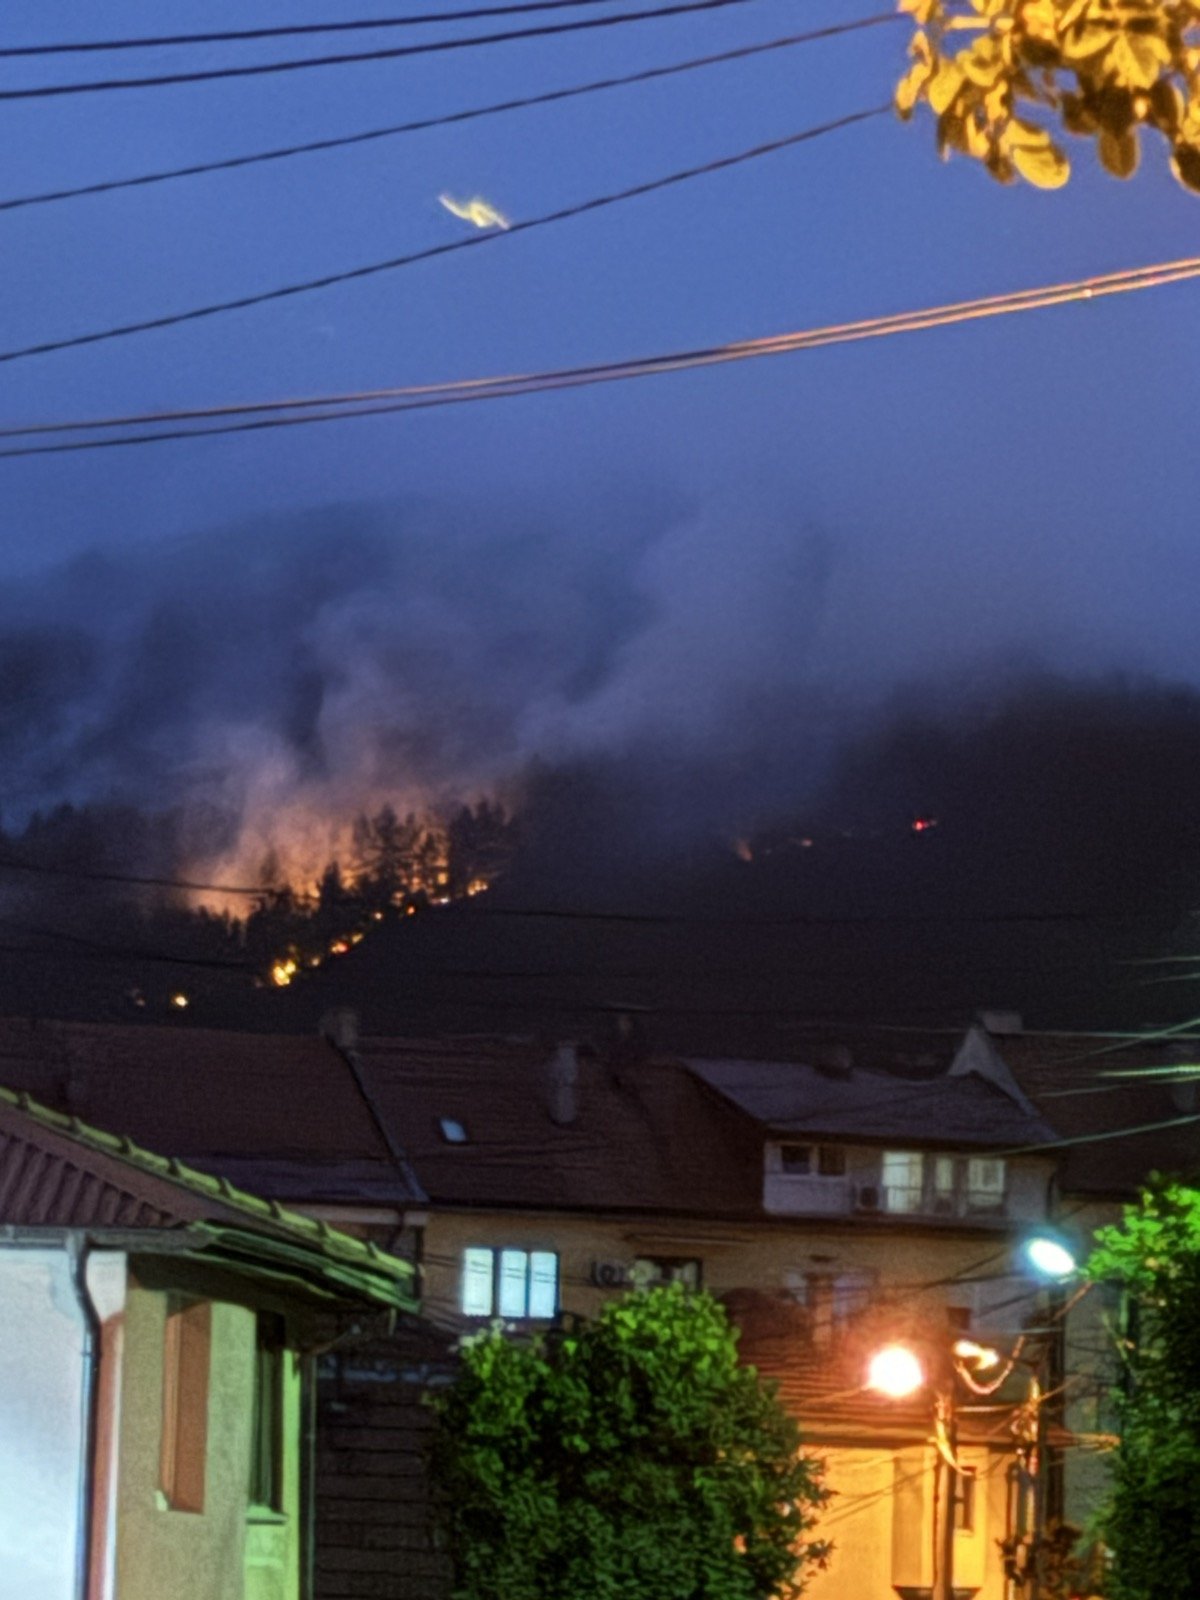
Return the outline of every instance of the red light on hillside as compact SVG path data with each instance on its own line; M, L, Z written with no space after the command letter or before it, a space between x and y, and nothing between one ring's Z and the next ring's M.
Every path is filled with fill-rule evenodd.
M915 818L911 824L911 831L915 833L921 833L932 830L938 825L938 819L927 816Z

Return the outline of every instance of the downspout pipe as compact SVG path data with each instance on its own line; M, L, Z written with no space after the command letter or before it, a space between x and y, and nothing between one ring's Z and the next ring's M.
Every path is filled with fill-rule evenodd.
M101 1322L87 1284L88 1241L85 1235L72 1234L67 1242L72 1286L81 1314L84 1332L82 1349L81 1404L82 1456L78 1485L75 1584L76 1600L89 1600L90 1576L94 1520L95 1462L98 1431L99 1371L101 1351Z

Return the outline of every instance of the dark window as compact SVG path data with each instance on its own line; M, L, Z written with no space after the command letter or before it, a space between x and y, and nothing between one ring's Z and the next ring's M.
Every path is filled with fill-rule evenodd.
M278 1512L283 1511L284 1364L286 1360L282 1325L277 1317L259 1316L255 1354L249 1498L252 1505Z
M797 1144L784 1144L779 1147L781 1171L787 1175L809 1175L812 1170L812 1146Z
M204 1301L188 1301L172 1295L168 1300L164 1331L159 1486L169 1508L198 1513L204 1510L211 1336L211 1303Z
M819 1176L839 1177L844 1176L846 1171L846 1156L844 1148L839 1146L820 1146L818 1150L818 1159L817 1170Z

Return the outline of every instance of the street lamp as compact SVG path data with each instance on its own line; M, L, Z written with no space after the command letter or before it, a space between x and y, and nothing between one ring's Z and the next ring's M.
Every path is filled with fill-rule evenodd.
M955 1519L960 1469L957 1453L957 1420L956 1383L960 1378L976 1394L995 1394L1019 1362L1022 1341L1007 1359L994 1349L967 1338L958 1338L947 1346L933 1340L924 1360L912 1344L888 1343L872 1353L868 1360L866 1387L892 1400L906 1399L926 1388L932 1391L938 1478L937 1502L942 1506L940 1528L936 1530L940 1555L932 1589L932 1600L954 1600ZM1041 1424L1040 1386L1035 1375L1030 1380L1029 1406L1034 1410L1036 1430Z
M920 1360L912 1349L902 1344L890 1344L873 1353L868 1364L867 1387L892 1399L903 1399L917 1392L925 1383L925 1373Z
M1059 1283L1074 1275L1078 1269L1076 1253L1070 1240L1057 1230L1042 1230L1027 1239L1022 1248L1024 1259L1038 1277Z

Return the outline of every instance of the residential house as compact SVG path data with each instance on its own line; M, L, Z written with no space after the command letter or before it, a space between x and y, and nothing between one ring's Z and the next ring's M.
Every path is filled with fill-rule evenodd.
M743 1326L745 1353L779 1380L838 1495L826 1519L839 1553L811 1590L817 1600L927 1595L934 1579L935 1524L946 1503L929 1394L901 1404L864 1391L865 1362L878 1343L905 1336L944 1366L958 1336L1011 1352L1040 1302L1014 1259L1023 1233L1045 1222L1054 1200L1055 1132L978 1035L902 1076L877 1044L852 1060L835 1049L808 1062L674 1061L521 1040L357 1040L343 1016L324 1039L287 1039L169 1030L0 1024L0 1069L61 1107L130 1131L199 1166L406 1254L421 1268L423 1310L445 1339L405 1337L331 1352L323 1362L315 1497L326 1539L316 1567L319 1600L445 1594L448 1570L427 1529L421 1500L422 1388L449 1376L448 1340L495 1317L532 1330L566 1313L587 1314L628 1285L677 1278L721 1294ZM1020 1535L1030 1496L1021 1475L1031 1373L1017 1365L1006 1389L971 1397L959 1414L955 1590L995 1600L1007 1594L1000 1542ZM379 1521L399 1507L385 1541Z
M415 1310L412 1268L371 1246L115 1137L7 1090L0 1090L0 1593L24 1600L298 1600L311 1594L311 1408L314 1347L351 1314L366 1319Z

